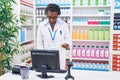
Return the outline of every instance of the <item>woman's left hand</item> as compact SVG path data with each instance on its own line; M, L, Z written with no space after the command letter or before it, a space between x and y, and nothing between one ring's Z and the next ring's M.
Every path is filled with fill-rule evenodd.
M69 46L69 44L65 43L61 45L63 48L68 48Z

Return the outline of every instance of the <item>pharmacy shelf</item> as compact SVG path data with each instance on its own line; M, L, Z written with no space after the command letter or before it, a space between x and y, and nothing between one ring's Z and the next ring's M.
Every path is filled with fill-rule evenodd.
M69 13L68 15L61 15L58 17L70 17Z
M110 17L110 15L98 15L94 14L96 15L73 15L73 17L100 17L98 18L106 17Z
M88 58L71 58L74 60L83 60L96 61L109 61L109 59L100 59Z
M32 39L21 43L21 45L24 45L33 43L35 41Z
M24 24L26 25L21 25L21 27L28 28L29 27L33 27L35 25L31 24Z
M68 17L70 18L70 29L72 33L75 30L73 29L78 29L82 30L86 29L90 30L88 29L109 29L110 31L111 25L111 13L112 15L111 10L112 6L110 5L105 5L99 6L101 5L97 5L91 6L93 5L88 6L82 5L84 6L72 6L72 5L73 1L77 1L79 0L70 0L70 2L72 2L69 6L62 6L60 5L61 10L62 10L62 8L64 13L64 9L70 9L70 13L66 15L67 14L63 15L60 15L60 19L62 17L68 18L65 20L69 20ZM91 48L92 44L95 48L94 48L95 50L96 46L99 46L99 47L104 46L105 50L107 45L109 47L110 40L76 40L76 39L74 40L73 38L72 42L73 46L74 44L78 46L78 43L81 47L82 43L86 46L89 45L90 45ZM41 21L44 20L46 16L44 15L44 11L43 11L46 7L47 5L46 4L42 4L36 3L36 23ZM82 22L78 23L80 22L77 22L77 23L73 21L77 19L79 20L80 19L81 21L84 20L82 21L87 20L89 20L94 21L92 20L101 21L105 21L103 20L107 21L105 22L110 21L110 24L105 24L103 25L104 24L99 25L98 23L98 25L92 24L88 25L87 22L87 21L85 22L87 23L82 24ZM109 64L110 59L102 59L98 58L100 59L83 58L72 58L71 56L71 60L87 61L87 60L89 61L90 60L94 62L98 62L100 61L104 62L104 61L108 63L108 67L110 64ZM79 11L81 12L82 10L82 15L81 13L79 14L76 12ZM100 9L104 10L104 12L100 12L99 10L102 10ZM84 2L89 0L82 0ZM84 44L86 43L91 43L89 44ZM54 0L50 1L51 2ZM39 0L41 1L43 0ZM100 1L102 0L98 0ZM95 46L94 44L95 42ZM107 49L109 49L108 47ZM99 45L100 43L100 46ZM71 48L72 50L72 47Z
M120 34L120 30L115 30L114 29L113 34Z
M29 51L26 52L24 51L23 50L24 54L23 53L21 57L23 58L22 61L23 62L25 63L31 60L30 58L31 56L31 52Z
M36 20L36 24L38 24L42 21L47 18L45 14L43 13L45 13L44 8L38 8L40 9L36 8L36 17L35 15ZM64 20L64 21L69 23L70 21L71 16L70 12L70 8L61 8L61 15L59 16L58 17ZM41 7L41 6L40 5L40 7ZM69 7L70 7L70 6L69 5Z
M70 17L70 15L61 15L58 17ZM35 17L46 17L46 15L38 15Z
M30 51L34 46L34 34L33 36L34 32L34 5L33 7L34 2L31 0L32 1L28 0L30 1L24 0L20 0L20 11L19 9L20 13L19 15L23 17L24 19L25 17L25 20L22 25L22 22L20 25L22 31L23 29L23 32L20 31L20 40L21 42L20 43L22 47L21 50L20 54L21 54L20 58L21 56L21 62L24 63L28 63L26 62L30 61Z
M73 23L72 26L78 26L82 27L80 26L86 27L84 26L89 27L106 27L104 28L109 27L111 26L109 25L91 25L81 24L77 23L79 24L75 23L77 24Z
M34 40L29 40L29 41L21 43L22 48L21 51L21 59L22 63L27 63L31 61L31 59L30 54L31 54L30 50L33 49L34 45Z
M24 42L21 42L21 45L26 44L30 42L33 42L35 40L31 39Z
M111 6L109 5L105 6L74 6L71 8L111 8Z
M36 15L36 19L38 17L46 17L46 15Z
M113 49L113 54L117 54L120 55L120 51L114 51Z
M46 6L36 6L37 9L42 8L46 8ZM70 8L70 6L60 6L60 8Z
M72 42L84 42L82 41L87 42L106 42L104 43L108 42L109 43L111 41L107 40L72 40Z
M116 10L114 10L114 13L120 13L120 9Z
M32 60L30 59L27 60L23 63L27 63Z
M118 49L113 51L118 51L119 53L120 49L120 48L116 48Z
M26 17L34 17L32 13L32 15L24 14L19 14Z
M81 38L81 40L77 38L76 40L74 34L78 35L77 31L75 34L75 30L76 32L77 30L82 32L83 31L84 33L86 29L87 33L88 34L89 34L90 29L96 30L95 29L101 30L100 29L106 30L110 30L111 26L111 13L112 15L111 8L112 8L111 4L107 3L110 1L108 0L106 0L106 4L108 5L99 4L101 3L99 2L104 0L98 0L98 5L90 5L86 4L89 2L87 2L88 0L84 0L82 1L84 2L77 4L79 3L75 2L78 0L74 0L75 3L73 4L76 6L72 6L72 25L71 23L73 34L72 45L73 47L72 48L78 49L85 48L85 54L87 50L88 49L94 47L95 51L98 46L99 48L97 49L101 50L100 48L103 46L102 50L107 49L108 51L110 50L109 45L110 47L110 40L87 40L83 39L83 41ZM91 63L104 62L108 64L108 68L109 66L110 68L110 56L111 54L109 53L109 57L105 58L99 58L101 57L96 58L88 57L82 57L84 58L80 57L81 58L75 57L77 58L72 57L73 62L74 60L80 62L78 61L82 62L80 61L86 62L91 61ZM87 34L86 33L84 34L83 32L83 36ZM95 33L93 33L94 35L92 36L95 36ZM91 1L95 2L92 0L89 0L90 1ZM97 0L95 0L96 3ZM109 69L107 71L111 69L109 68ZM81 4L83 5L78 5ZM82 35L81 33L80 35ZM90 35L88 35L86 35L88 36ZM106 36L105 38L107 38ZM74 55L74 52L73 53Z
M20 4L33 8L33 4L28 2L24 0L20 0Z
M20 24L21 28L21 29L25 29L25 36L23 32L23 35L21 32L22 38L21 36L20 40L24 37L25 37L25 41L23 42L27 42L28 41L29 42L32 38L33 40L34 35L30 35L29 37L29 33L33 34L34 32L33 33L34 29L34 5L33 7L34 1L30 0L32 1L20 0L20 14L19 15L24 17L26 19L23 23L22 25L22 23Z

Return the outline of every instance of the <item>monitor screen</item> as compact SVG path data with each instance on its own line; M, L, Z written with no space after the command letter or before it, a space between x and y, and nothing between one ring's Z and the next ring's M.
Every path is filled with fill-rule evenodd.
M60 70L60 66L59 57L59 51L57 50L41 50L33 49L35 50L31 50L31 54L32 64L32 68L36 70L37 71L41 71L41 67L42 65L46 65L47 66L47 70Z

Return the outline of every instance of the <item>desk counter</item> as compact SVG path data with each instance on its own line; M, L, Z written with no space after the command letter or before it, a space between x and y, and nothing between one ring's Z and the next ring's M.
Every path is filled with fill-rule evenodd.
M75 80L120 80L120 72L110 72L96 71L91 71L77 70L71 70L72 77L73 75L75 78ZM41 78L37 77L38 74L42 74L39 72L37 72L33 70L31 72L30 70L29 79L27 80L65 80L64 77L68 74L66 73L48 73L46 74L51 75L55 76L55 78L43 79L39 79ZM20 75L13 74L10 72L9 72L5 74L1 76L0 75L0 80L22 80Z

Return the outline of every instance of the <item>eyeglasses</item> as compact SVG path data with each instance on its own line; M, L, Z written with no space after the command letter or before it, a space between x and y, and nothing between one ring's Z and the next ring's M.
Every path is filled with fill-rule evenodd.
M51 16L47 16L48 19L52 19L54 20L59 16L51 17Z

